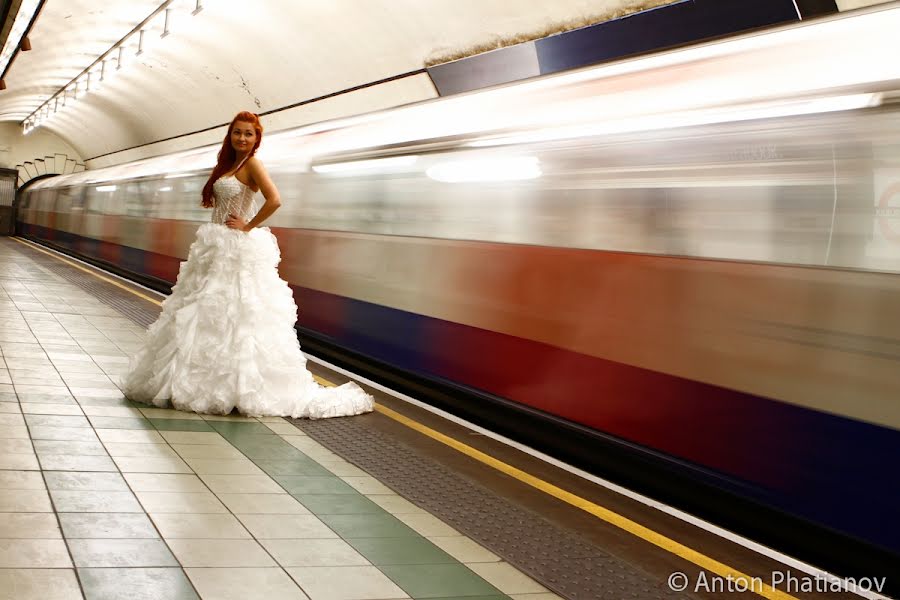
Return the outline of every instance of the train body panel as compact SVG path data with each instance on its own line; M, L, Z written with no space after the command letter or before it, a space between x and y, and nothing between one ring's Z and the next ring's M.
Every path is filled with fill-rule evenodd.
M706 55L691 49L267 136L261 152L285 204L270 221L282 249L281 274L296 290L300 326L350 351L427 380L451 383L655 452L743 496L900 555L900 483L883 473L900 451L900 205L900 107L891 100L900 86L900 67L867 54L880 34L878 56L900 55L900 8L708 45ZM200 223L209 220L198 199L217 149L209 148L39 182L24 194L17 213L19 231L132 273L171 283ZM769 84L765 89L733 88L738 77ZM782 63L762 59L796 51ZM859 71L847 66L868 59Z

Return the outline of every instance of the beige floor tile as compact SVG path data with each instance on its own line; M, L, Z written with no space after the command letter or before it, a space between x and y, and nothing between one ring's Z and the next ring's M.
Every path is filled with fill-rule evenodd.
M105 456L107 456L106 448L98 441L87 442L69 441L45 440L34 440L34 448L38 456L57 455Z
M61 539L62 537L55 515L51 513L0 513L0 539L15 539L19 538L32 539Z
M39 471L21 471L5 470L0 472L0 490L42 490L46 489L43 477Z
M308 600L308 598L282 569L274 568L244 568L240 569L220 568L189 568L185 570L188 576L202 597L219 600L245 600L251 598L264 598L268 600Z
M34 454L34 449L30 440L17 438L5 438L0 440L0 455L5 454Z
M168 457L159 458L149 457L114 457L113 460L122 472L163 473L192 473L191 468L180 459Z
M369 476L357 477L346 477L339 477L362 494L370 495L371 494L385 494L383 495L395 494L396 492L373 477Z
M223 460L241 460L247 458L240 451L231 446L220 445L188 444L173 444L172 447L182 458L216 459Z
M0 425L0 439L14 438L25 439L29 438L28 428L23 425L16 425L10 426Z
M252 475L264 475L263 471L248 459L235 460L224 459L184 458L185 462L198 474Z
M152 518L162 536L166 539L188 538L193 539L250 539L251 535L232 514L205 514L153 513Z
M165 441L158 432L147 430L117 429L101 429L97 432L102 442L121 443L164 443Z
M472 563L467 566L499 590L506 594L518 594L547 593L547 589L511 565L505 562L497 563Z
M286 494L257 494L223 493L218 495L219 499L235 514L309 514L309 511L290 495Z
M141 408L140 412L148 418L165 419L192 420L202 420L202 418L199 414L171 409L147 408Z
M161 492L202 493L208 492L207 486L194 474L160 474L138 473L123 473L124 477L134 491Z
M483 562L498 562L501 560L499 556L491 552L476 542L465 536L439 536L427 538L433 543L440 548L459 561L464 563Z
M181 564L185 567L261 567L276 566L275 562L256 540L248 539L192 539L175 538L167 540L168 545Z
M0 454L0 470L39 470L40 468L36 455L33 453L29 454Z
M410 598L407 594L375 567L366 567L349 566L345 567L293 567L285 569L288 573L313 600L373 600Z
M158 443L117 443L109 442L104 445L110 456L115 457L136 457L159 458L178 458L177 454L168 444Z
M351 546L343 540L337 539L267 539L259 541L279 564L286 567L335 566L370 566L371 564Z
M21 426L25 425L25 419L22 414L12 413L2 413L0 416L0 426Z
M141 410L131 407L117 406L87 405L82 407L84 414L89 416L104 417L122 417L143 418Z
M83 597L78 584L74 569L0 569L0 600L81 600Z
M430 514L398 514L395 516L424 537L433 537L438 536L442 537L461 536L459 532Z
M211 474L203 474L199 476L215 494L226 493L251 493L274 494L284 494L285 490L267 475L233 475Z
M391 514L427 514L427 511L419 507L402 497L396 494L389 494L385 495L379 494L370 494L366 496Z
M226 439L216 432L198 432L176 431L162 431L161 434L170 444L213 444L230 446Z
M29 414L64 415L75 416L79 416L84 414L78 405L66 404L34 403L21 403L22 413Z
M42 439L46 440L67 441L87 441L85 442L97 441L97 436L92 428L72 427L38 426L33 426L29 428L33 440L37 440ZM103 430L107 432L113 430Z
M21 409L19 403L15 402L10 402L2 401L0 404L0 413L9 414L21 414Z
M143 492L135 492L147 512L152 514L161 513L228 513L224 505L210 492L195 493L185 492Z
M65 543L62 539L0 539L0 571L9 568L71 568L72 564Z
M0 489L0 512L53 512L47 491L40 489Z
M239 514L238 517L247 529L258 539L321 539L338 538L337 534L316 517L312 515L256 514Z
M269 422L265 425L275 433L284 436L294 436L305 435L303 431L291 424L286 422L274 423Z

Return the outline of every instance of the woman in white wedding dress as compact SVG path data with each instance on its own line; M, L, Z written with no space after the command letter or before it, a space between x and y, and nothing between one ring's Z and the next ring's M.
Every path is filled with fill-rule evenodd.
M361 414L373 410L373 398L352 382L333 388L319 386L308 370L294 328L298 311L288 284L277 274L280 252L275 238L268 228L259 226L281 206L278 191L255 153L262 139L262 126L254 113L241 112L234 118L219 153L218 161L203 191L203 206L213 208L211 222L200 226L170 296L162 303L162 313L148 330L145 343L133 360L122 384L127 399L162 407L170 402L176 409L211 414L228 414L235 408L246 416L287 416L295 418L323 418ZM266 201L260 208L254 197L260 190Z

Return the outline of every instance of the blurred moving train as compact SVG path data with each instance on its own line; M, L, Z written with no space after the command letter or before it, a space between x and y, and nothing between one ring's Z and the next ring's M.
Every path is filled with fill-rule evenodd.
M900 449L900 119L893 90L900 90L900 7L862 12L268 135L260 153L282 194L283 207L269 222L282 247L281 273L297 293L301 343L507 434L823 565L871 574L900 557L900 486L895 465ZM217 149L213 146L37 182L20 196L18 232L162 287L172 284L198 225L210 217L198 201Z

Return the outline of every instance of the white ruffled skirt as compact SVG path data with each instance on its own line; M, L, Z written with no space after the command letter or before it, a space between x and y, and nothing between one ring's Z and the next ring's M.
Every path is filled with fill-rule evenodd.
M200 226L186 262L182 262L172 294L162 303L162 313L148 330L144 346L132 360L127 374L123 379L123 391L128 399L161 407L172 404L176 409L209 414L228 414L235 408L246 416L281 416L312 419L362 414L373 410L373 399L352 381L339 387L320 387L308 370L294 328L298 311L289 286L276 271L281 255L275 238L267 228L257 228L247 233L229 229L223 225L210 223Z

